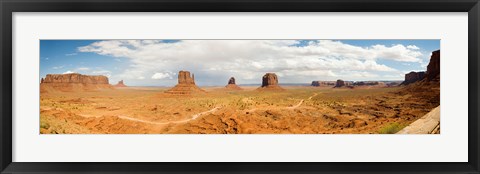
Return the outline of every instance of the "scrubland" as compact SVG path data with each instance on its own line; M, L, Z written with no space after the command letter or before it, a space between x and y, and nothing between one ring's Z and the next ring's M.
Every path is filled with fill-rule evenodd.
M40 133L45 134L359 134L394 133L422 116L440 104L440 89L425 89L426 91L412 92L404 87L385 87L362 89L357 89L322 87L291 86L282 91L257 91L255 87L241 87L245 90L231 91L221 87L208 87L202 88L208 93L187 95L173 95L165 93L168 88L140 87L133 87L77 92L49 92L41 93L40 106Z

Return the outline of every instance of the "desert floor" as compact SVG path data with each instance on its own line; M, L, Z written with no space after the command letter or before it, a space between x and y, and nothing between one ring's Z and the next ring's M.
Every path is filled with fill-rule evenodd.
M175 96L163 93L169 88L139 87L130 87L107 90L80 92L55 92L41 93L40 106L40 133L45 134L196 134L202 133L225 134L235 133L240 134L275 134L279 133L296 134L320 134L324 133L349 134L394 133L409 124L421 117L439 104L440 89L426 89L427 92L410 92L402 87L351 89L339 89L328 87L285 87L286 91L255 91L256 87L245 87L240 91L229 91L221 87L201 87L209 93L187 96Z

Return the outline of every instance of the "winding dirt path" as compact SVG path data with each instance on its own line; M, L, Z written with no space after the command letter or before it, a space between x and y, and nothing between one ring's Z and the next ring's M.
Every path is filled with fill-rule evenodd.
M288 109L295 109L301 106L305 100L306 99L302 99L300 102L293 106L290 106L284 108ZM266 107L264 108L255 108L248 110L248 112L252 112L257 110L260 109L282 109L283 107ZM311 96L306 100L310 100L317 95L319 94L315 93L313 93L315 94Z
M127 116L116 116L122 119L133 121L150 124L161 125L166 125L172 123L182 123L194 120L199 117L206 114L214 112L221 108L222 107L216 107L210 110L192 115L192 117L188 119L176 121L160 122L154 122L140 119L134 118ZM94 117L98 118L98 116L88 116L79 114L79 116L86 117Z
M119 118L127 120L139 122L148 124L161 125L165 125L173 123L175 124L180 123L184 123L189 121L194 120L199 117L206 114L215 112L216 111L222 107L216 107L212 109L204 112L203 112L192 115L192 117L188 119L176 121L160 122L154 122L140 119L134 118L127 116L121 116L123 115L118 116ZM295 109L301 106L305 100L306 99L302 99L300 102L293 106L286 107L286 109ZM277 109L282 107L274 107L272 108L255 108L247 111L251 112L260 109ZM88 116L80 114L78 114L79 116L86 117L94 117L98 118L100 116ZM315 93L306 100L310 100L317 95L319 94Z
M303 105L304 99L302 99L299 103L293 106L289 107L286 108L289 109L294 109L298 108L302 103ZM311 96L306 100L310 100L317 95L319 94L315 93L313 93L315 94Z

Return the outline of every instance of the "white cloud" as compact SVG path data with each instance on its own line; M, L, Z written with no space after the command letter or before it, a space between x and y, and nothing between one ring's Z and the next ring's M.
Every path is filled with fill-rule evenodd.
M383 64L378 63L379 59L402 62L420 62L422 53L418 51L414 45L405 46L400 44L391 46L375 45L362 47L351 45L338 41L325 40L311 41L305 46L296 46L300 42L293 40L186 40L171 43L167 43L157 40L109 40L96 42L77 49L81 52L89 52L120 58L126 58L131 64L127 69L115 76L124 79L143 79L152 74L152 79L170 79L164 72L177 72L181 70L188 70L199 75L196 78L209 77L225 78L230 75L246 81L258 81L259 76L267 72L272 72L284 74L285 78L295 80L292 74L307 75L305 79L317 78L321 76L335 77L345 70L363 73L362 77L379 72L387 72L398 73L398 70ZM346 77L356 78L359 74Z
M76 73L74 72L69 70L63 73L64 74Z
M408 45L407 48L410 49L415 50L419 50L420 48L414 45Z
M164 72L166 73L157 73L153 74L151 78L154 79L158 80L159 79L168 79L166 78L170 79L173 79L173 74L169 72Z

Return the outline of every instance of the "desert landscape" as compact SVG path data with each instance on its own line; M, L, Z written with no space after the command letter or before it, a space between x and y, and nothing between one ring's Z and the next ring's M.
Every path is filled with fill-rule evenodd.
M128 81L121 80L115 84L111 84L108 77L101 75L85 75L78 73L48 74L40 79L40 117L39 130L41 134L394 134L416 121L440 105L440 50L432 52L428 65L424 71L412 72L405 74L403 81L388 80L382 81L375 80L355 81L348 79L339 79L335 81L325 81L313 79L302 84L282 84L282 79L274 72L267 72L262 76L257 77L259 85L247 85L237 84L239 76L216 80L224 82L223 86L198 86L194 74L187 69L179 71L176 76L177 84L173 86L130 86ZM439 123L434 130L427 133L440 133Z

